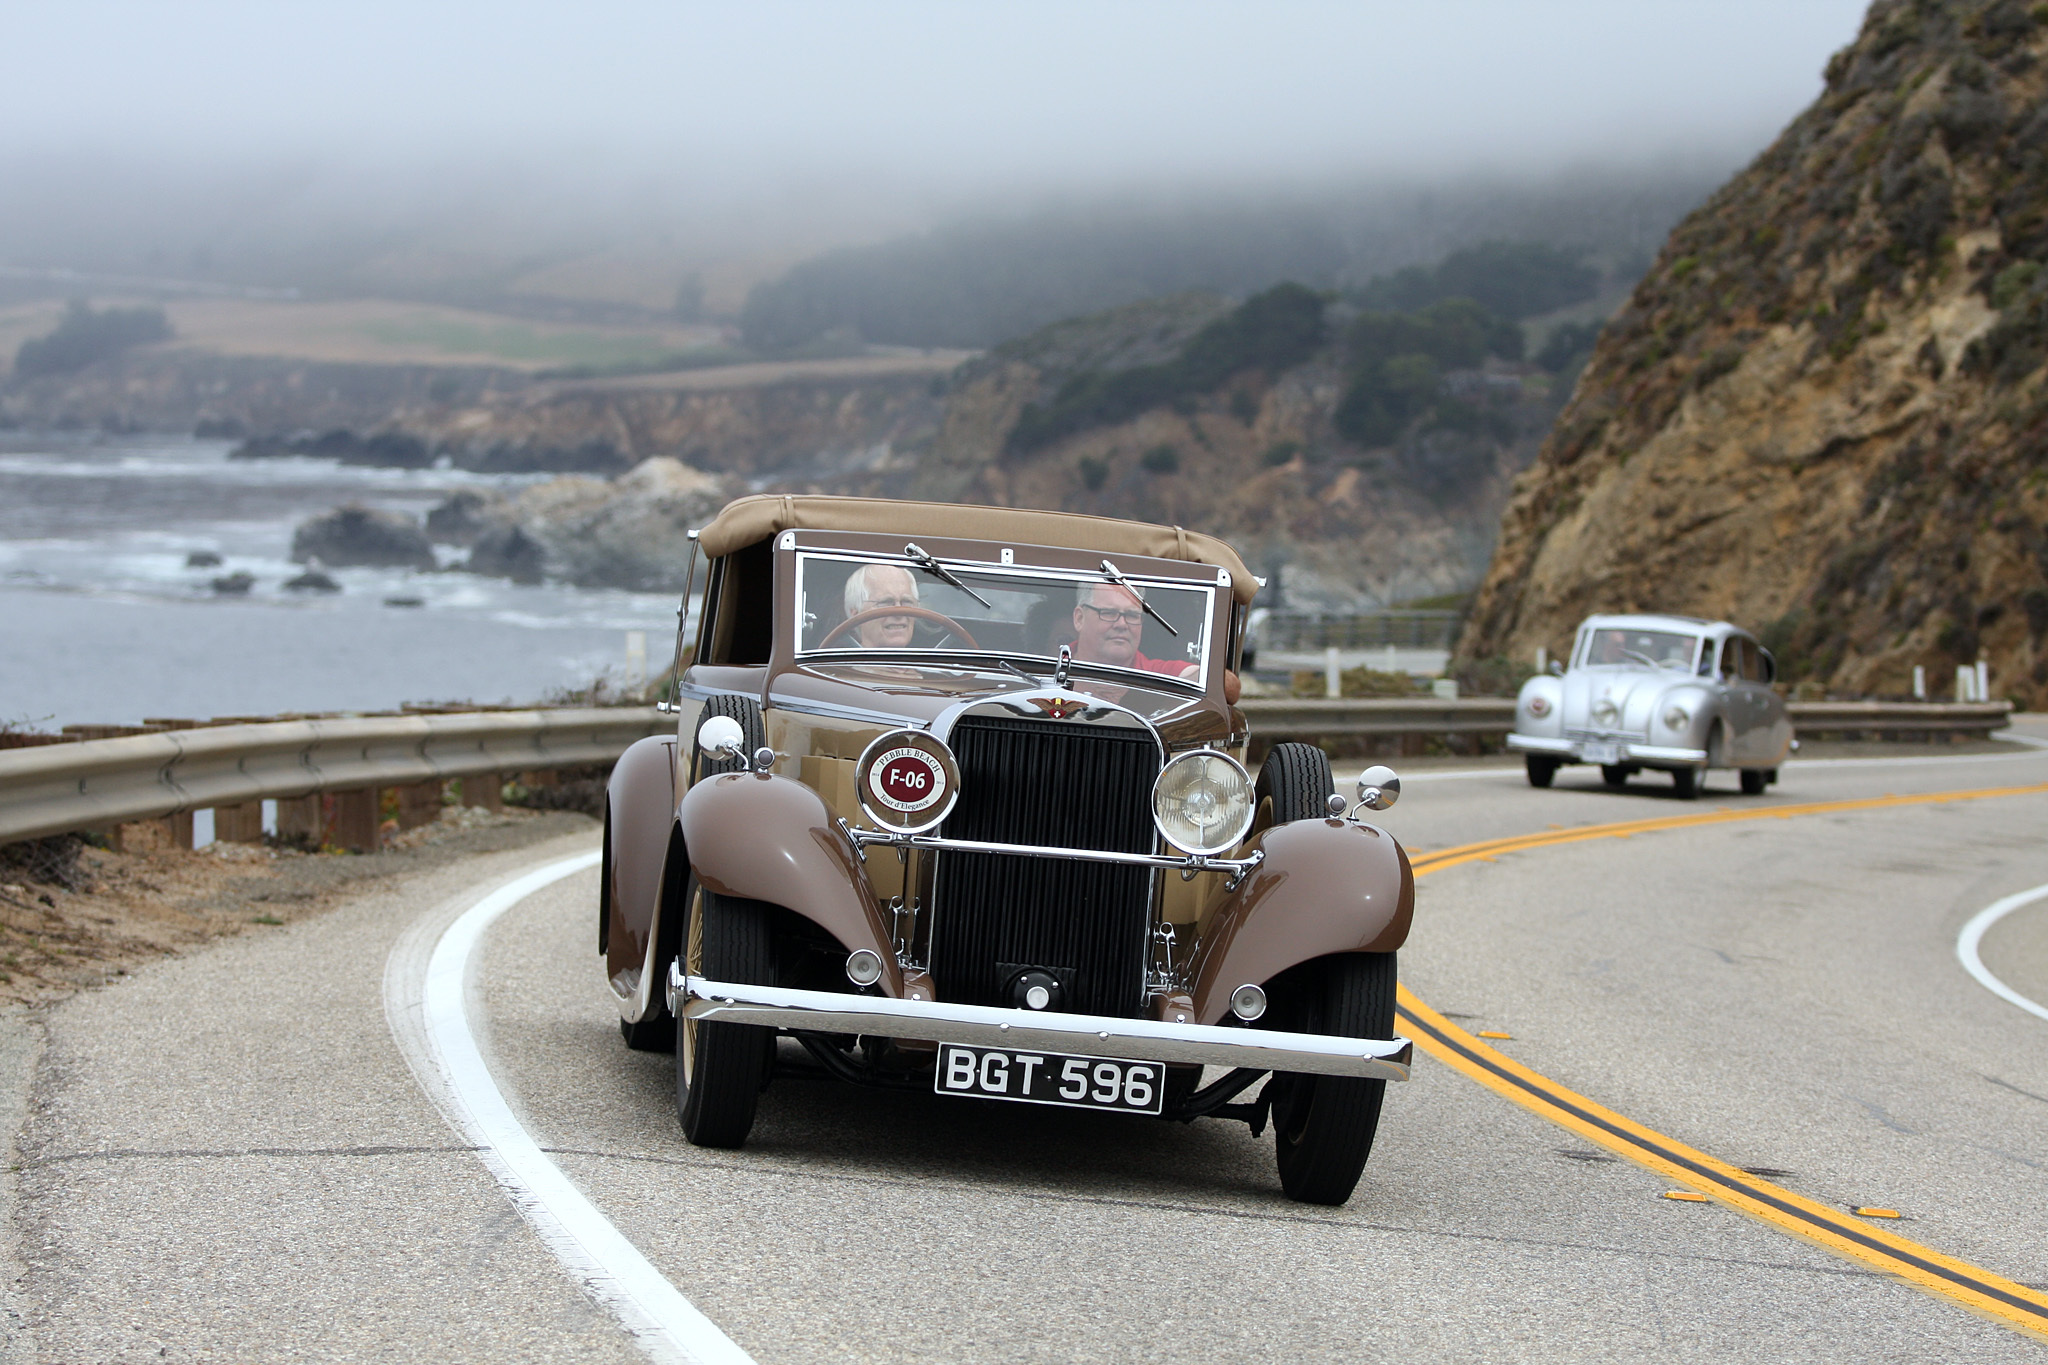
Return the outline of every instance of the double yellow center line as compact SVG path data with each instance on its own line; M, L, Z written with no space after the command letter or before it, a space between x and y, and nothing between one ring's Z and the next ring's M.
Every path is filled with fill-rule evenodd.
M1828 1251L1957 1302L2014 1329L2048 1341L2048 1295L1887 1232L1751 1174L1632 1121L1522 1065L1453 1024L1402 985L1399 989L1398 1015L1407 1032L1425 1052L1529 1110L1595 1144ZM1487 841L1413 856L1416 876L1514 852L1698 826L2046 794L2048 783L1933 794L1729 809L1544 832Z

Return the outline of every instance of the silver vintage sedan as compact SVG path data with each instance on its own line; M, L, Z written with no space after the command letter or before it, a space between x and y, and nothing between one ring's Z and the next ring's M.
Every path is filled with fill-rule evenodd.
M1578 629L1568 667L1529 679L1520 690L1509 748L1524 754L1530 784L1548 788L1559 766L1577 763L1598 764L1609 787L1620 788L1644 768L1669 771L1679 797L1695 797L1707 770L1736 768L1744 794L1762 794L1795 743L1785 704L1772 688L1775 660L1748 633L1729 623L1666 615L1600 615L1587 618Z

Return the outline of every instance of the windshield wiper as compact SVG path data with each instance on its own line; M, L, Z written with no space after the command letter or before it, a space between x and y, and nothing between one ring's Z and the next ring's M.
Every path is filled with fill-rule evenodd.
M1131 594L1139 603L1144 612L1158 621L1176 638L1179 634L1178 630L1131 586L1119 570L1105 558L1101 563L1102 571L1109 580Z
M1037 687L1043 680L1026 673L1005 659L998 658L996 662L998 666L1027 683Z
M915 543L907 543L904 549L904 556L941 581L965 593L986 608L992 608L992 604L969 587L948 570L933 556Z

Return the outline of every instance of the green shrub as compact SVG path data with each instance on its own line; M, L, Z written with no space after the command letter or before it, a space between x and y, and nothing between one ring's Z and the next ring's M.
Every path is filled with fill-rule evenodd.
M1108 463L1103 459L1092 457L1082 457L1077 463L1076 468L1085 487L1090 491L1099 491L1105 483L1109 469Z
M1169 444L1159 444L1145 451L1141 458L1141 466L1150 473L1161 474L1170 474L1178 472L1180 465L1180 458L1176 448Z
M1261 457L1262 463L1269 467L1277 467L1290 463L1300 452L1303 446L1297 441L1288 440L1272 444L1266 449Z

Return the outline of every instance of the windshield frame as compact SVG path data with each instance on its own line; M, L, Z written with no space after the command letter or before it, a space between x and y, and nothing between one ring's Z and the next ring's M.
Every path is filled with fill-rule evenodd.
M1661 626L1604 624L1585 626L1578 648L1577 668L1653 668L1661 672L1680 672L1691 676L1698 666L1702 641L1711 641L1708 633ZM1596 639L1607 632L1625 635L1631 633L1691 640L1692 647L1684 663L1653 660L1645 663L1645 657L1629 651L1627 656L1619 660L1597 660L1592 657Z
M924 668L1001 670L995 660L1008 660L1041 685L1051 685L1059 656L1012 649L963 649L835 647L822 650L803 646L806 562L812 559L856 564L899 563L925 584L940 582L911 559L884 551L794 544L794 595L790 617L781 634L790 658L799 666L819 663L892 664ZM1191 679L1139 668L1077 659L1069 662L1069 673L1133 681L1142 686L1190 696L1204 695L1222 662L1216 658L1216 596L1222 587L1214 577L1193 578L1156 575L1120 562L1118 569L1130 584L1144 589L1198 594L1202 605L1196 639L1202 660L1197 676ZM934 559L975 588L1001 587L1004 580L1028 580L1054 585L1069 595L1081 586L1112 583L1101 570L1075 569L1032 563L1003 562L938 554Z

